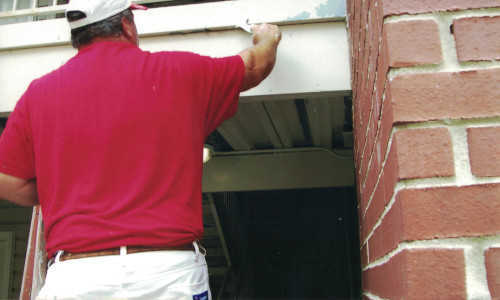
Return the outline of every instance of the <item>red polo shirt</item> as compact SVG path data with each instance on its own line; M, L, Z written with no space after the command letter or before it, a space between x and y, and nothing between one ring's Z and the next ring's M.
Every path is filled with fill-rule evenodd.
M212 58L184 52L146 52L131 44L116 42L102 42L87 47L58 69L34 81L18 102L0 139L0 172L27 179L36 177L40 202L45 224L45 237L49 256L59 249L71 252L83 252L127 245L167 246L184 245L201 238L203 233L201 191L202 165L202 150L205 139L219 125L236 112L239 94L244 78L244 65L241 57Z

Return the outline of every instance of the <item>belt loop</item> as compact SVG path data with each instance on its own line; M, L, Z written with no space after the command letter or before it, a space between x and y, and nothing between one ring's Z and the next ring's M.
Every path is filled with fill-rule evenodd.
M59 260L63 254L64 252L64 250L58 250L57 249L56 254L47 264L47 270L54 264L57 262L59 262Z
M58 250L56 253L56 254L53 258L48 261L47 265L47 269L48 269L55 263L60 261L60 259L61 255L65 252L62 250Z
M54 258L50 259L47 263L47 270L52 266L54 262Z
M120 260L122 268L124 268L126 267L127 257L127 246L120 246Z
M201 245L198 240L197 240L193 242L193 245L195 249L195 255L200 254L200 253L204 256L206 256L206 249L202 246ZM201 250L203 251L200 251Z
M200 250L200 254L201 252L203 256L206 256L207 251L206 250L201 244L201 243L198 242Z
M197 241L195 241L192 243L195 249L195 256L200 253L199 250L198 244Z
M64 250L58 250L56 254L54 263L60 262L60 258L64 252Z

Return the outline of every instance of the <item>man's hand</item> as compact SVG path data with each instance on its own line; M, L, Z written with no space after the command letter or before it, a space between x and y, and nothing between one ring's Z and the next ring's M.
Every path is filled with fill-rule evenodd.
M261 82L269 75L273 68L276 60L276 54L278 45L281 39L281 32L277 25L263 24L252 26L253 38L253 42L254 46L246 49L239 53L243 60L245 65L245 78L242 90L243 91L247 90L256 86Z
M262 24L258 25L253 25L252 27L253 39L253 44L256 45L261 42L263 42L268 39L269 39L271 43L276 43L276 47L278 45L281 39L281 32L278 26L269 24Z
M38 200L36 180L35 179L27 180L8 175L0 172L0 199L6 200L15 204L23 206L33 206L38 204Z

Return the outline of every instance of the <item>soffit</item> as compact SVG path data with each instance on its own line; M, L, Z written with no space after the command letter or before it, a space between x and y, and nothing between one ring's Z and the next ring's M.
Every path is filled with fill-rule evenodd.
M337 149L352 148L352 124L351 101L348 95L340 96L312 98L302 98L282 100L241 102L235 116L225 122L207 139L206 143L214 147L216 151L245 151L252 150L298 148L303 147L323 147Z

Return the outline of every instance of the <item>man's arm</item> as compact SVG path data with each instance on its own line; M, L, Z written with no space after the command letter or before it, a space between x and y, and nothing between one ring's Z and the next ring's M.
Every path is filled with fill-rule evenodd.
M245 65L245 78L242 90L243 91L247 90L256 86L261 82L269 75L273 68L276 60L276 54L278 45L281 39L281 31L276 25L264 24L259 25L254 25L252 29L253 33L253 42L254 46L248 48L239 53L243 60Z
M27 180L16 177L2 173L0 173L0 199L6 200L15 204L23 206L33 206L38 204L38 198L36 181L35 179Z

